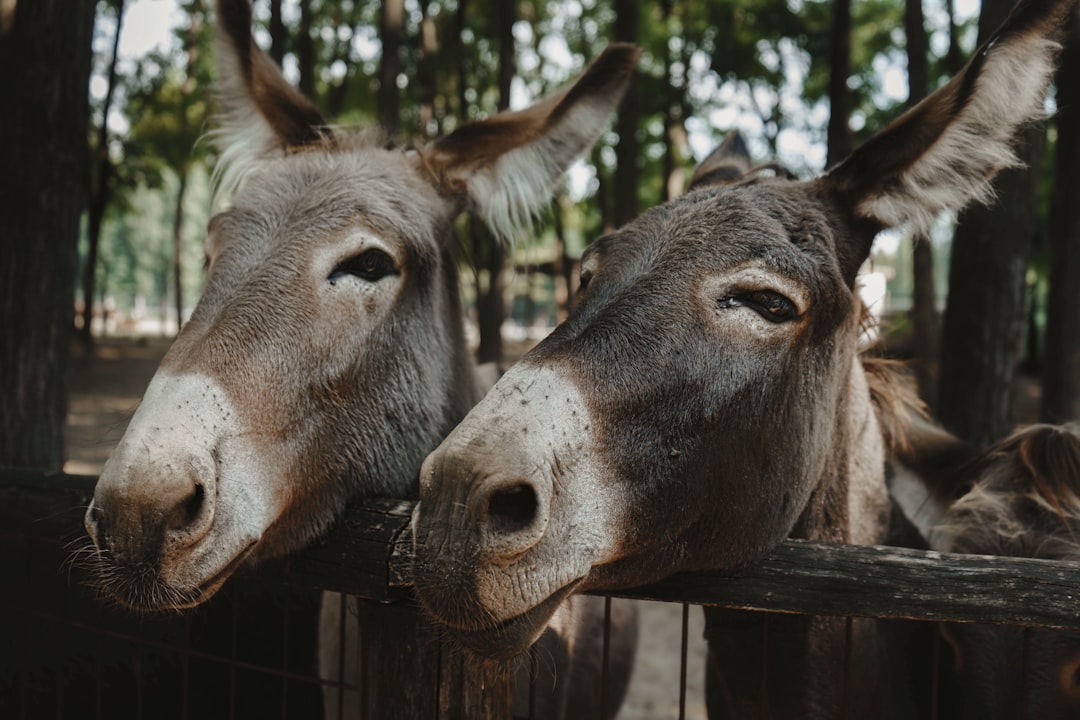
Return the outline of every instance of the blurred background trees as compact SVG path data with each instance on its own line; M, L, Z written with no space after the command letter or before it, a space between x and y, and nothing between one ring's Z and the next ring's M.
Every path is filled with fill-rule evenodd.
M775 159L798 176L814 175L952 74L1009 7L1012 0L984 0L981 23L978 0L436 0L254 0L258 41L326 114L343 124L380 123L403 143L421 144L462 122L525 104L567 82L610 40L634 41L645 48L635 85L618 119L591 155L572 171L564 189L534 233L504 251L466 218L458 224L469 316L482 359L504 358L503 342L536 339L565 314L576 282L575 263L586 244L650 206L681 193L688 172L728 131L739 129L758 162ZM89 80L71 80L85 91L44 134L38 114L5 113L4 236L9 248L4 263L5 356L48 335L54 356L76 330L89 358L94 337L103 333L175 333L197 300L203 274L202 237L209 214L210 149L198 140L212 126L212 24L211 0L78 0L45 34L92 65ZM887 318L889 351L915 359L923 394L952 428L975 442L987 442L1012 427L1021 371L1046 378L1046 418L1075 420L1080 412L1080 164L1076 99L1078 54L1075 39L1065 54L1058 91L1048 103L1048 122L1029 131L1024 153L1030 169L1002 179L997 205L942 219L931 235L915 242L903 232L888 233L877 242L868 283L883 291L873 309ZM10 108L44 103L41 72L52 78L62 61L30 47L33 24L57 0L17 0L13 10L0 9L0 73ZM80 229L68 219L43 256L45 231L24 229L10 208L48 184L83 215ZM26 383L63 385L63 360L48 355L48 382L4 370L3 419L26 416ZM29 143L56 142L78 136L79 145L28 153ZM44 155L64 166L38 177L32 161Z

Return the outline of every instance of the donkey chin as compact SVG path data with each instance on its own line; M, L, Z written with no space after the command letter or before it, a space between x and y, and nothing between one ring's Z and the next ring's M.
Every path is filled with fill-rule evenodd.
M562 587L526 611L516 616L486 624L476 622L477 617L491 619L491 613L477 606L477 611L466 616L461 613L462 594L446 591L446 586L436 589L429 586L420 589L423 582L418 580L418 595L425 610L433 619L440 623L440 630L453 642L480 656L496 660L510 660L528 651L541 635L551 624L553 618L563 605L563 601L569 597L581 583L580 579ZM439 602L439 597L444 597L449 602Z
M163 555L158 558L132 562L118 562L109 558L103 553L97 554L93 584L102 596L129 610L141 613L152 614L183 610L197 606L210 599L233 573L248 560L258 541L253 541L208 578L201 575L203 561L173 560Z

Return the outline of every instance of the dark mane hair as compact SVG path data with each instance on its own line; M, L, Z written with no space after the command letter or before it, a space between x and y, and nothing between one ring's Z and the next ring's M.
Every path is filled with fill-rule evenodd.
M934 531L935 545L951 551L1055 559L1080 559L1080 442L1080 427L1075 424L1060 425L1036 424L1021 429L992 447L965 468L963 474L973 479L971 489L950 507L944 521Z

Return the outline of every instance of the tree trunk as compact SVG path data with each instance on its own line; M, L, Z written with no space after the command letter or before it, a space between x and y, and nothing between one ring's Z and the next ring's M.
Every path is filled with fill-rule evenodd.
M920 396L932 408L938 397L939 330L937 321L933 250L929 236L919 235L913 238L913 304L911 314L916 357L915 370ZM929 82L928 43L925 27L924 13L921 0L905 0L905 31L907 43L909 93L908 106L912 107L926 96Z
M510 93L512 81L516 72L515 57L515 45L513 33L513 27L517 19L517 2L498 2L497 7L497 30L499 61L497 86L498 94L498 111L504 111L510 109Z
M1050 275L1044 365L1042 418L1050 422L1080 420L1080 205L1077 201L1080 196L1080 25L1074 12L1072 29L1063 52L1057 80L1057 138L1055 166L1056 170L1049 217Z
M685 119L687 115L686 88L686 78L685 73L690 64L683 45L683 51L676 57L669 41L665 46L665 63L667 71L665 120L663 170L664 184L662 192L662 201L667 201L682 194L686 183L685 174L681 160L689 154L689 140L685 125ZM674 3L669 0L662 4L663 16L666 24L670 29L671 15L674 10ZM677 60L683 68L683 77L677 77L673 71ZM685 24L688 7L683 9L683 19Z
M0 319L6 339L0 346L0 464L59 470L63 462L63 430L67 406L67 373L72 333L73 294L80 215L84 205L87 162L88 88L95 3L91 0L36 0L17 3L11 30L0 37L0 94L6 106L0 117L0 192L4 202L4 253L0 268Z
M451 53L456 59L456 74L457 78L456 89L457 115L459 125L469 118L469 111L466 91L467 87L467 68L464 43L462 38L467 26L467 18L468 0L458 0L458 7L455 16L454 32L449 36L452 44Z
M1026 286L1025 279L1037 226L1035 192L1045 138L1045 126L1041 123L1023 133L1018 153L1026 168L1001 173L994 184L998 200L989 207L975 206L960 214L950 262L949 295L943 325L939 404L939 416L944 425L962 438L979 446L986 446L1013 430L1013 385L1022 354L1024 337ZM979 25L980 42L999 25L1012 5L1011 0L985 0Z
M430 11L429 3L424 3L423 8L423 15L420 27L420 56L417 73L418 89L418 100L420 104L420 134L424 139L439 136L438 127L434 127L435 116L434 109L437 90L438 32L435 20Z
M555 281L557 312L557 323L561 323L568 315L573 306L575 293L573 284L575 260L570 256L566 242L563 218L563 203L568 201L561 195L553 204L553 214L558 252L557 265L557 273L558 277ZM562 291L560 292L560 282Z
M299 75L298 87L305 96L314 101L316 97L315 76L315 49L312 35L313 13L311 6L312 0L300 0L299 8L300 12L300 19L295 44Z
M637 136L640 113L640 94L637 83L631 83L619 111L616 125L619 141L616 150L617 165L615 174L613 220L615 226L619 227L633 220L637 214L637 202L639 146ZM628 0L615 0L616 17L614 27L615 40L619 42L638 43L638 3Z
M280 68L283 64L286 50L287 35L282 15L282 0L270 0L270 12L269 31L271 42L269 53Z
M112 45L106 92L102 107L102 123L97 129L97 144L91 159L96 168L88 174L87 253L83 270L83 318L79 336L88 360L93 343L92 325L95 288L101 229L111 190L111 183L114 170L109 154L108 142L109 138L107 121L110 111L117 78L118 48L124 16L124 0L118 0L116 7L116 28Z
M933 411L938 399L940 337L934 276L934 253L929 236L918 235L913 238L913 292L911 318L915 343L915 371L920 397Z
M397 78L401 71L401 60L400 55L404 29L404 0L383 0L380 24L380 34L382 49L379 70L379 84L377 96L378 114L381 125L390 135L396 135L400 121L400 94L397 84Z
M950 76L958 74L962 68L964 61L963 55L959 41L959 28L956 21L955 8L956 0L946 0L948 19L949 43L946 56L945 69Z
M612 216L609 185L610 187L609 176L605 169L599 144L593 146L591 160L596 172L597 187L593 198L593 202L599 214L601 235L611 233L616 227Z
M352 51L352 46L361 22L362 3L356 1L352 6L348 17L342 17L335 15L333 51L325 66L332 67L340 62L346 69L338 83L328 88L324 104L327 116L333 118L339 116L344 108L351 85L351 81L355 75Z
M178 176L178 186L175 203L175 210L173 230L173 274L175 307L178 335L182 328L183 320L183 300L182 271L184 215L184 205L188 176L187 164L183 163L177 170Z
M183 302L182 267L183 249L184 207L189 169L189 162L184 158L175 169L178 177L178 186L176 198L173 231L173 257L172 262L177 333L183 328ZM191 102L191 97L195 89L195 74L198 61L199 45L198 41L202 30L203 10L201 1L197 0L192 4L190 25L186 36L185 51L187 56L185 80L181 87L181 99L179 113L180 136L186 138L189 133L189 124L188 113Z
M501 329L506 313L504 297L503 270L506 254L502 239L491 237L490 233L478 223L473 223L480 231L473 234L473 242L484 249L482 255L485 259L484 267L487 271L487 284L477 298L477 310L479 337L477 360L482 363L488 362L501 363L503 354ZM499 52L498 85L499 99L498 108L501 112L509 108L511 82L515 73L513 27L517 14L516 2L497 3L497 32Z
M92 159L97 161L97 187L90 189L92 195L88 198L87 217L87 251L82 271L82 311L81 326L78 330L78 338L84 350L84 359L89 360L94 343L92 329L94 301L96 290L96 278L99 261L100 236L107 202L107 191L101 187L108 182L107 175L112 175L112 168L107 156L107 149L103 157L95 150L92 154Z
M909 93L908 106L913 106L923 99L927 94L929 69L928 58L928 42L926 34L923 9L921 0L905 0L905 30L907 46Z
M848 79L851 74L851 0L835 0L833 8L833 21L830 36L830 75L828 85L828 91L830 103L830 115L827 132L827 167L831 167L849 155L853 148L853 139L849 124L851 91L848 87Z

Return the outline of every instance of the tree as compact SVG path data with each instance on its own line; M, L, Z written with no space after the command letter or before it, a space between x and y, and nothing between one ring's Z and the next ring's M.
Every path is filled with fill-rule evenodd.
M180 47L160 54L152 54L142 60L137 77L130 79L131 88L126 109L133 122L124 149L124 165L139 168L139 181L164 189L165 174L170 171L176 175L177 183L173 197L171 270L177 328L181 326L183 310L184 207L192 164L204 161L209 146L196 142L207 126L208 108L206 93L199 91L211 87L210 54L208 48L211 34L206 32L204 0L186 0L183 6L191 18L187 26L179 30Z
M1074 12L1072 19L1073 26L1063 52L1057 80L1057 136L1054 183L1049 216L1050 272L1047 317L1042 416L1048 423L1080 420L1080 204L1076 203L1080 195L1080 24Z
M392 135L397 133L400 120L400 93L396 81L401 71L401 48L404 35L404 0L383 0L380 27L380 36L382 43L382 51L379 70L378 109L380 123Z
M67 407L67 372L72 334L73 294L79 221L85 198L84 181L87 166L88 96L94 4L93 0L39 0L17 3L9 30L0 36L0 94L6 105L0 120L0 167L5 168L0 184L3 212L4 261L0 268L0 311L7 340L0 350L0 464L60 470L64 458L62 433Z
M300 23L295 38L294 43L299 75L298 86L301 92L308 98L316 98L315 78L316 74L316 61L315 42L312 36L314 19L314 12L312 6L312 0L300 0L299 6L300 16Z
M1025 321L1026 276L1037 226L1035 191L1046 128L1040 124L1023 133L1018 154L1026 167L1002 172L994 183L997 199L992 205L971 207L960 214L950 262L949 293L943 323L939 400L939 416L944 425L963 439L983 447L1013 430L1013 386L1022 352ZM1012 0L984 0L979 23L980 43L990 36L1012 7Z
M631 84L620 107L616 123L619 140L616 150L617 164L614 185L613 219L616 227L622 226L636 217L639 180L638 166L639 148L637 134L639 122L641 100L637 81ZM615 14L614 39L619 42L638 43L638 3L631 0L615 0Z
M184 76L180 83L178 117L180 138L184 141L192 137L193 130L190 118L200 52L199 44L203 26L205 10L202 6L202 0L192 0L188 8L191 21L186 33L184 48L187 58ZM184 204L189 176L192 142L187 152L180 155L175 166L179 181L174 206L173 241L173 276L177 333L183 326L183 264Z
M685 125L685 119L689 112L687 93L686 73L690 63L689 48L685 32L680 32L685 26L690 9L689 5L676 6L673 0L661 0L661 9L664 27L668 31L665 46L665 64L667 69L665 101L666 105L664 129L665 152L663 158L663 200L669 200L681 194L685 184L683 169L683 158L690 157L689 140Z
M937 401L938 357L938 329L934 280L934 262L932 245L929 236L919 235L914 238L912 271L913 283L913 304L911 313L914 330L913 334L917 341L915 350L917 358L915 370L921 397L931 405ZM928 46L922 0L905 0L905 32L907 44L909 95L907 104L911 108L925 97L929 88L929 69Z
M80 339L88 355L93 342L92 324L98 254L102 226L106 209L111 198L115 175L114 163L110 155L110 140L108 128L108 120L117 84L118 50L124 15L125 0L116 0L114 8L116 21L107 74L107 88L101 111L101 118L96 134L96 141L91 150L91 162L88 174L87 193L88 202L87 223L88 249L83 269L82 284L83 309Z
M282 0L270 0L270 16L268 28L271 40L271 44L268 50L270 56L278 66L282 66L285 56L287 35L282 15Z
M419 40L420 58L418 62L417 77L418 100L420 108L419 113L419 125L420 135L425 139L439 135L435 111L435 101L437 90L438 31L431 10L431 4L426 2L423 6Z
M502 361L502 346L501 329L506 313L503 295L504 287L502 278L506 255L501 239L494 239L476 218L470 218L474 252L478 257L477 268L483 267L486 271L487 287L478 287L477 306L477 318L479 337L477 360L482 363ZM498 2L496 6L496 31L498 47L498 111L509 109L511 83L515 73L513 26L517 18L516 2Z
M833 21L830 36L830 64L829 87L830 114L828 128L827 153L826 166L832 166L851 153L853 149L853 138L850 126L850 91L848 87L848 79L851 73L851 35L852 27L851 0L835 0L833 7Z

